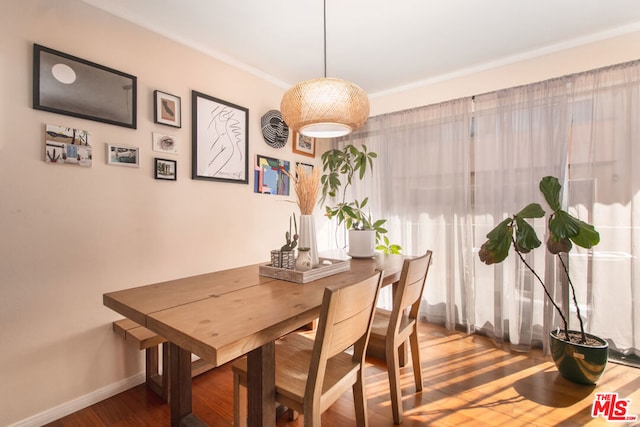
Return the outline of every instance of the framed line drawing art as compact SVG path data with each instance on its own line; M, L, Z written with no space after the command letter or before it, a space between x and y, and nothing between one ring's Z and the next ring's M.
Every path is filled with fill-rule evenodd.
M40 110L97 121L135 129L137 118L137 77L58 51L34 43L33 54L33 108Z
M311 157L315 157L316 145L316 138L314 138L302 135L295 131L293 131L293 137L292 152L296 153Z
M140 153L139 148L123 145L111 144L107 143L107 164L114 165L139 168Z
M162 180L170 180L177 181L177 162L178 161L174 160L155 158L154 165L154 169L155 173L154 178Z
M210 96L196 91L192 91L192 179L208 180L248 184L248 109Z
M156 90L154 92L154 122L157 123L180 128L181 126L181 99L180 97Z

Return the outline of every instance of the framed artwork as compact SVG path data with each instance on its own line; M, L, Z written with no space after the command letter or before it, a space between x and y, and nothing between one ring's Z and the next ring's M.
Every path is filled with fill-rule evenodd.
M177 96L155 90L154 93L154 122L156 123L163 124L179 128L181 127L181 98Z
M152 150L157 152L161 152L171 154L177 154L177 142L174 136L153 132L152 135Z
M107 164L131 167L139 167L140 152L138 147L134 147L122 145L106 144L107 150Z
M316 138L314 138L302 135L295 131L293 131L293 137L292 152L296 153L311 157L315 157L316 145Z
M256 155L256 164L254 174L254 193L278 195L289 195L290 187L290 177L282 171L290 172L290 162L260 155Z
M52 164L69 164L87 167L92 167L92 156L91 137L89 131L46 124L44 138L45 142L45 162Z
M33 108L40 110L82 118L130 128L136 128L137 88L137 77L73 56L36 44L34 44L33 56Z
M312 175L314 166L310 164L300 162L296 162L296 178L298 178L297 175L297 167L299 166L303 169L306 174L310 176Z
M196 91L192 91L192 179L219 181L248 184L248 109L204 94Z
M173 160L165 159L155 158L155 165L154 169L155 173L155 179L168 180L177 180L177 161Z

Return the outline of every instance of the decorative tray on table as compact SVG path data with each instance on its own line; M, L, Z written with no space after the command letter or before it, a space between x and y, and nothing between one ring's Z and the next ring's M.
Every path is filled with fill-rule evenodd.
M332 275L349 270L351 261L326 258L320 258L319 266L307 271L299 271L294 269L290 269L274 267L269 264L259 265L259 275L303 284ZM332 264L323 264L324 261L328 261Z

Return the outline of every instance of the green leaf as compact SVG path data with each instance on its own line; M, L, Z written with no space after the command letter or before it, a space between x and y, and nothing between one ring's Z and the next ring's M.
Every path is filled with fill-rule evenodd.
M502 262L507 256L512 243L513 229L511 225L513 220L510 217L504 220L488 233L486 237L488 238L485 249L493 253L495 263Z
M356 160L356 163L355 170L359 170L359 179L361 180L363 179L366 172L367 167L367 161L365 156L358 156Z
M571 239L580 233L581 221L571 215L565 211L561 210L557 210L549 221L549 230L556 240L559 240L567 238Z
M575 220L579 223L579 231L577 235L570 238L575 244L584 248L588 249L598 244L600 240L599 234L592 225L586 223L578 219Z
M507 234L510 236L513 234L509 227L513 220L510 218L506 218L485 236L490 240L497 240L501 239L503 235Z
M525 207L519 212L514 216L522 218L541 218L545 216L545 212L539 203L531 203Z
M510 234L503 234L499 239L489 240L489 245L488 243L487 249L491 250L494 254L494 262L499 263L503 261L507 257L512 243Z
M553 211L557 211L561 210L560 198L560 194L561 186L557 178L551 176L547 176L540 181L539 188L545 199Z
M537 248L541 245L541 241L539 240L535 231L533 227L525 220L516 216L516 223L517 227L516 234L516 241L519 247L527 250L531 250Z
M351 207L347 205L344 205L341 210L343 211L346 216L348 216L352 218L358 218L358 216L355 210Z
M375 221L372 227L375 228L377 228L381 226L388 221L385 219L380 219L376 221Z

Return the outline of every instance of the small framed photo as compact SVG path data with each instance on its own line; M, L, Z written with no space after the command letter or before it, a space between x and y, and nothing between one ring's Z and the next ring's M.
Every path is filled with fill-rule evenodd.
M154 166L155 174L155 179L166 180L170 180L177 181L177 161L173 160L165 159L155 158L155 168Z
M154 94L154 122L156 123L163 124L179 128L181 127L181 98L155 89Z
M91 136L89 131L78 129L46 124L44 137L45 141L45 162L51 164L69 164L86 167L92 167L92 157Z
M152 132L152 136L153 140L152 149L153 151L171 154L177 154L177 142L174 136L168 135L162 133Z
M314 138L302 135L295 131L293 131L293 137L292 152L296 153L311 157L315 157L316 145L316 138Z
M299 166L304 172L304 174L311 176L313 173L314 166L310 164L300 162L296 162L296 178L298 178L297 174L297 170Z
M139 167L140 152L138 147L134 147L122 145L110 144L106 144L107 148L107 164L114 165L132 167Z

